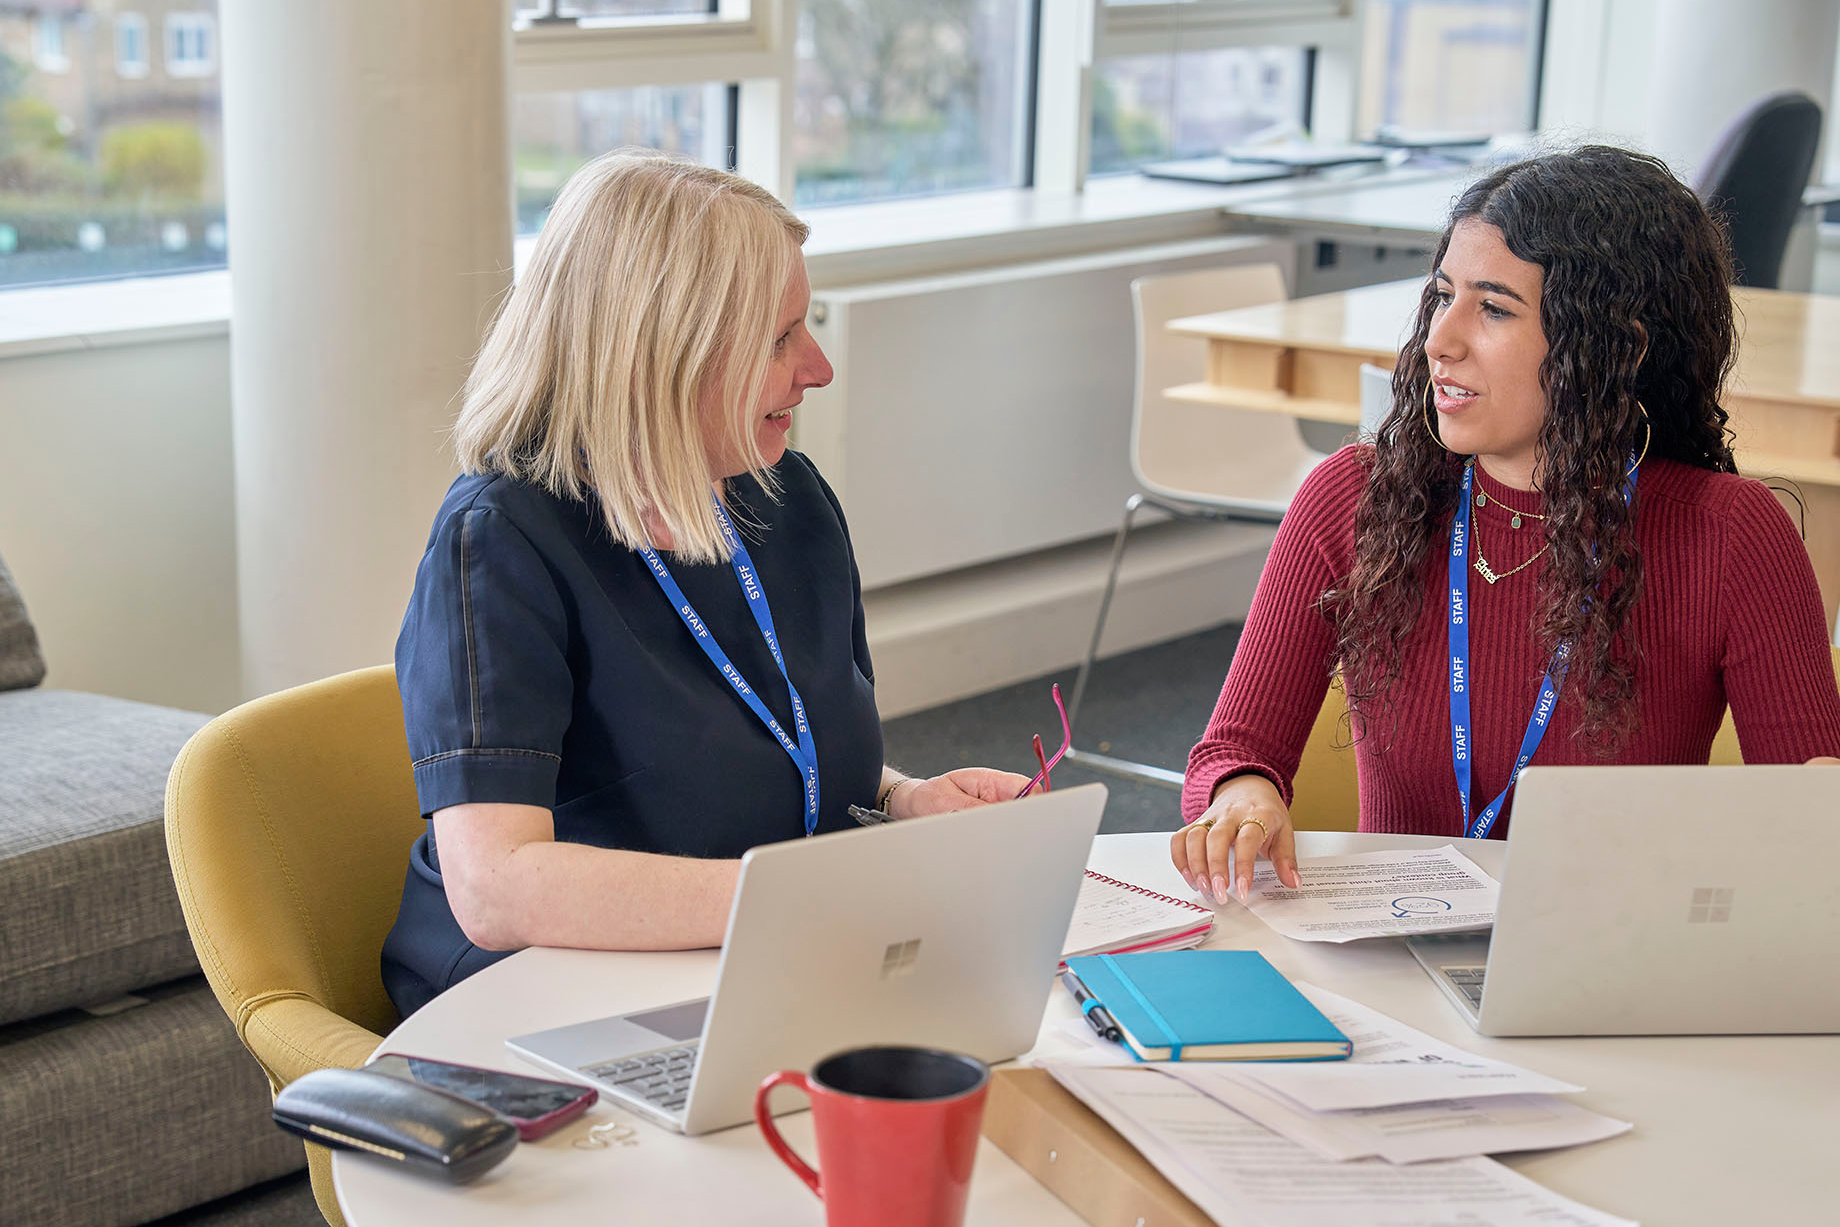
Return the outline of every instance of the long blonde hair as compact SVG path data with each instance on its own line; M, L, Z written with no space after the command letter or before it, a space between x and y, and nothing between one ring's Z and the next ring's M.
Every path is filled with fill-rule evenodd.
M649 151L620 150L585 164L560 191L525 270L494 322L465 386L452 443L464 472L497 472L539 485L561 498L580 499L592 489L613 539L633 550L650 543L642 516L651 511L686 561L725 561L730 553L711 504L715 474L705 444L702 404L708 394L721 397L725 453L747 459L749 474L769 482L751 412L763 392L781 298L808 228L765 189L738 176Z

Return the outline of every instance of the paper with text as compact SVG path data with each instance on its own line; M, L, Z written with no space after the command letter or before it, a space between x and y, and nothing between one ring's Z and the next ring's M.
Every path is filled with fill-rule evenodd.
M1628 1132L1632 1124L1590 1111L1553 1095L1505 1095L1317 1113L1261 1085L1241 1068L1187 1063L1163 1065L1158 1068L1330 1161L1374 1158L1402 1164L1587 1144Z
M1300 889L1283 887L1268 861L1255 867L1252 889L1245 905L1272 929L1294 939L1337 943L1366 938L1489 928L1495 921L1499 884L1450 844L1439 848L1375 852L1299 860Z
M1107 1122L1216 1222L1274 1227L1522 1227L1635 1227L1631 1222L1586 1207L1539 1186L1493 1160L1477 1158L1398 1166L1373 1159L1339 1163L1324 1160L1156 1068L1049 1067L1058 1081Z

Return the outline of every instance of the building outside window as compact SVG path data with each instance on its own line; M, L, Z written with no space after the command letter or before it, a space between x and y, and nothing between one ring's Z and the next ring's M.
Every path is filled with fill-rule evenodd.
M641 146L687 156L704 164L729 168L732 144L732 86L716 83L678 87L648 86L609 90L520 93L514 101L513 128L517 232L524 235L539 231L557 191L580 166L598 154L625 146Z
M1311 54L1305 47L1228 47L1153 55L1123 56L1100 61L1094 70L1090 165L1094 174L1130 171L1147 162L1218 155L1228 146L1269 134L1297 135L1308 123Z
M225 261L220 84L215 41L215 5L206 0L41 0L0 5L0 287L222 267ZM185 31L176 49L187 69L175 74L165 54L160 68L150 63L149 31L158 29L169 54L174 26ZM58 26L65 68L54 72L42 63L46 27Z
M167 15L165 19L165 69L169 77L197 77L210 75L216 71L215 30L214 17L208 12L182 12Z
M69 62L65 45L65 21L59 14L45 13L38 17L36 25L36 50L34 61L37 68L47 73L61 73L68 70Z
M802 0L799 16L792 148L796 164L795 204L800 207L956 191L1024 186L1028 180L1028 132L1031 121L1033 4L1018 0Z
M149 69L148 42L148 28L146 15L138 13L126 13L117 17L114 24L116 72L124 79L145 78Z
M1539 0L1370 0L1366 11L1357 133L1365 136L1384 126L1412 131L1507 133L1530 131L1534 126L1544 4Z

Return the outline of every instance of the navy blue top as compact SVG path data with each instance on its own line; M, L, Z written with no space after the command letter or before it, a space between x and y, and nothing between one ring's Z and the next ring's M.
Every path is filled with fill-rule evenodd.
M595 503L564 501L534 486L500 476L468 475L454 481L437 516L397 644L396 665L419 801L425 817L446 806L484 802L522 803L552 810L557 840L672 855L735 859L754 845L803 836L805 806L799 771L774 737L704 655L638 554L612 541ZM777 503L749 476L729 481L726 504L756 563L790 674L807 707L818 755L821 798L819 832L851 827L848 804L873 805L881 777L883 749L857 573L842 513L831 490L804 456L790 451L774 470L781 486ZM480 950L467 940L447 904L431 827L415 843L398 918L383 947L384 986L405 1016L445 988L510 952ZM730 564L693 565L661 555L716 640L785 728L793 726L789 695Z

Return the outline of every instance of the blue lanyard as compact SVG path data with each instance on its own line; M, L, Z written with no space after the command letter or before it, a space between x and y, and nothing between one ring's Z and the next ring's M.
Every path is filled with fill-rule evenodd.
M1470 711L1469 605L1468 556L1471 546L1471 522L1473 462L1464 468L1459 504L1450 533L1448 635L1451 739L1454 771L1468 837L1485 839L1492 829L1506 797L1540 745L1547 730L1556 701L1558 677L1563 676L1571 644L1560 642L1545 672L1539 695L1522 740L1519 756L1502 792L1471 820L1471 793L1473 744ZM1634 458L1625 478L1624 496L1626 503L1633 498L1636 481Z
M815 833L819 815L819 782L815 744L801 698L786 669L763 588L750 556L718 500L714 509L722 531L731 548L731 564L739 580L750 611L787 685L797 733L796 744L768 709L716 641L656 552L648 546L639 550L658 583L701 649L752 711L765 724L794 763L803 782L805 802L805 831L808 836Z

